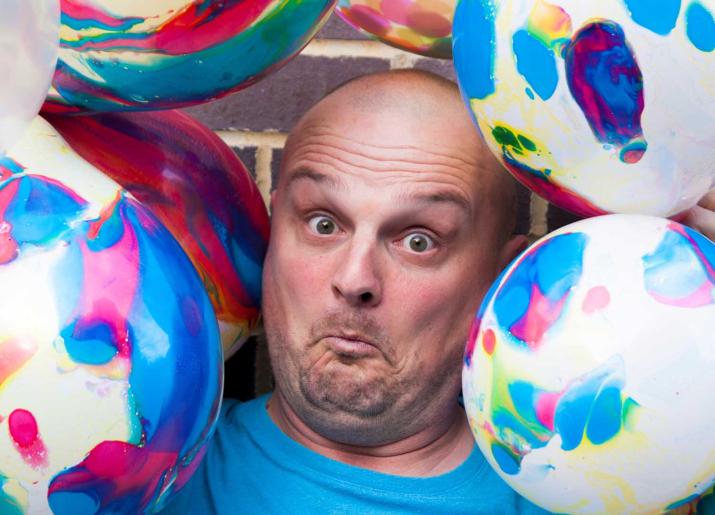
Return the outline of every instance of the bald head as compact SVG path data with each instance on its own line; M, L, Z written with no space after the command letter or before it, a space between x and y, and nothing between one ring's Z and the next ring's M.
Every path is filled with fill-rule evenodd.
M440 76L420 70L395 70L358 77L347 82L330 93L306 112L291 132L286 144L280 177L285 175L283 170L292 152L308 134L314 134L327 126L360 132L366 143L390 146L426 148L433 145L448 158L465 161L473 171L476 185L481 191L481 196L496 212L495 222L504 238L508 238L513 232L516 221L516 194L515 183L493 156L479 135L464 104L456 84Z

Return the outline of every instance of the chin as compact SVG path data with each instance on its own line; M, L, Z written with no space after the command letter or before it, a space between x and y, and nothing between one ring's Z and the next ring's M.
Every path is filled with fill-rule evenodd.
M381 415L396 402L395 389L390 389L384 381L377 377L367 378L362 371L353 373L349 371L330 370L312 371L301 379L301 390L304 397L310 404L333 417L340 412L349 418L368 419Z

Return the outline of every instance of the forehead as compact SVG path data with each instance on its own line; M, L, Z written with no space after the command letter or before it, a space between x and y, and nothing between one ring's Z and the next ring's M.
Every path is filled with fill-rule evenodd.
M359 186L382 188L396 187L412 191L446 190L460 196L468 203L473 202L478 190L488 179L479 169L477 146L474 140L475 134L471 126L458 127L438 118L431 123L418 123L420 119L405 113L389 111L376 112L332 109L320 113L301 124L292 134L285 151L279 186L291 183L295 173L305 179L305 172L315 172L319 183L344 189Z

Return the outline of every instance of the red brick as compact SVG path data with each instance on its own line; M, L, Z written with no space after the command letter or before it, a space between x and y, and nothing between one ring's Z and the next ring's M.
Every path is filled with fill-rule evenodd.
M275 149L272 151L271 168L271 191L275 189L277 182L281 162L283 153L282 149Z
M243 163L248 169L254 179L256 178L256 147L231 147L238 156Z

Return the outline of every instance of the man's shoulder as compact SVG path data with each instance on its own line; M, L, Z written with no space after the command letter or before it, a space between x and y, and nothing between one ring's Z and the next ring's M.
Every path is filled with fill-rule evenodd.
M243 401L227 398L223 400L217 424L217 429L225 429L223 428L237 429L247 424L258 421L257 419L262 415L261 410L264 410L267 402L271 394L266 394L248 401Z

